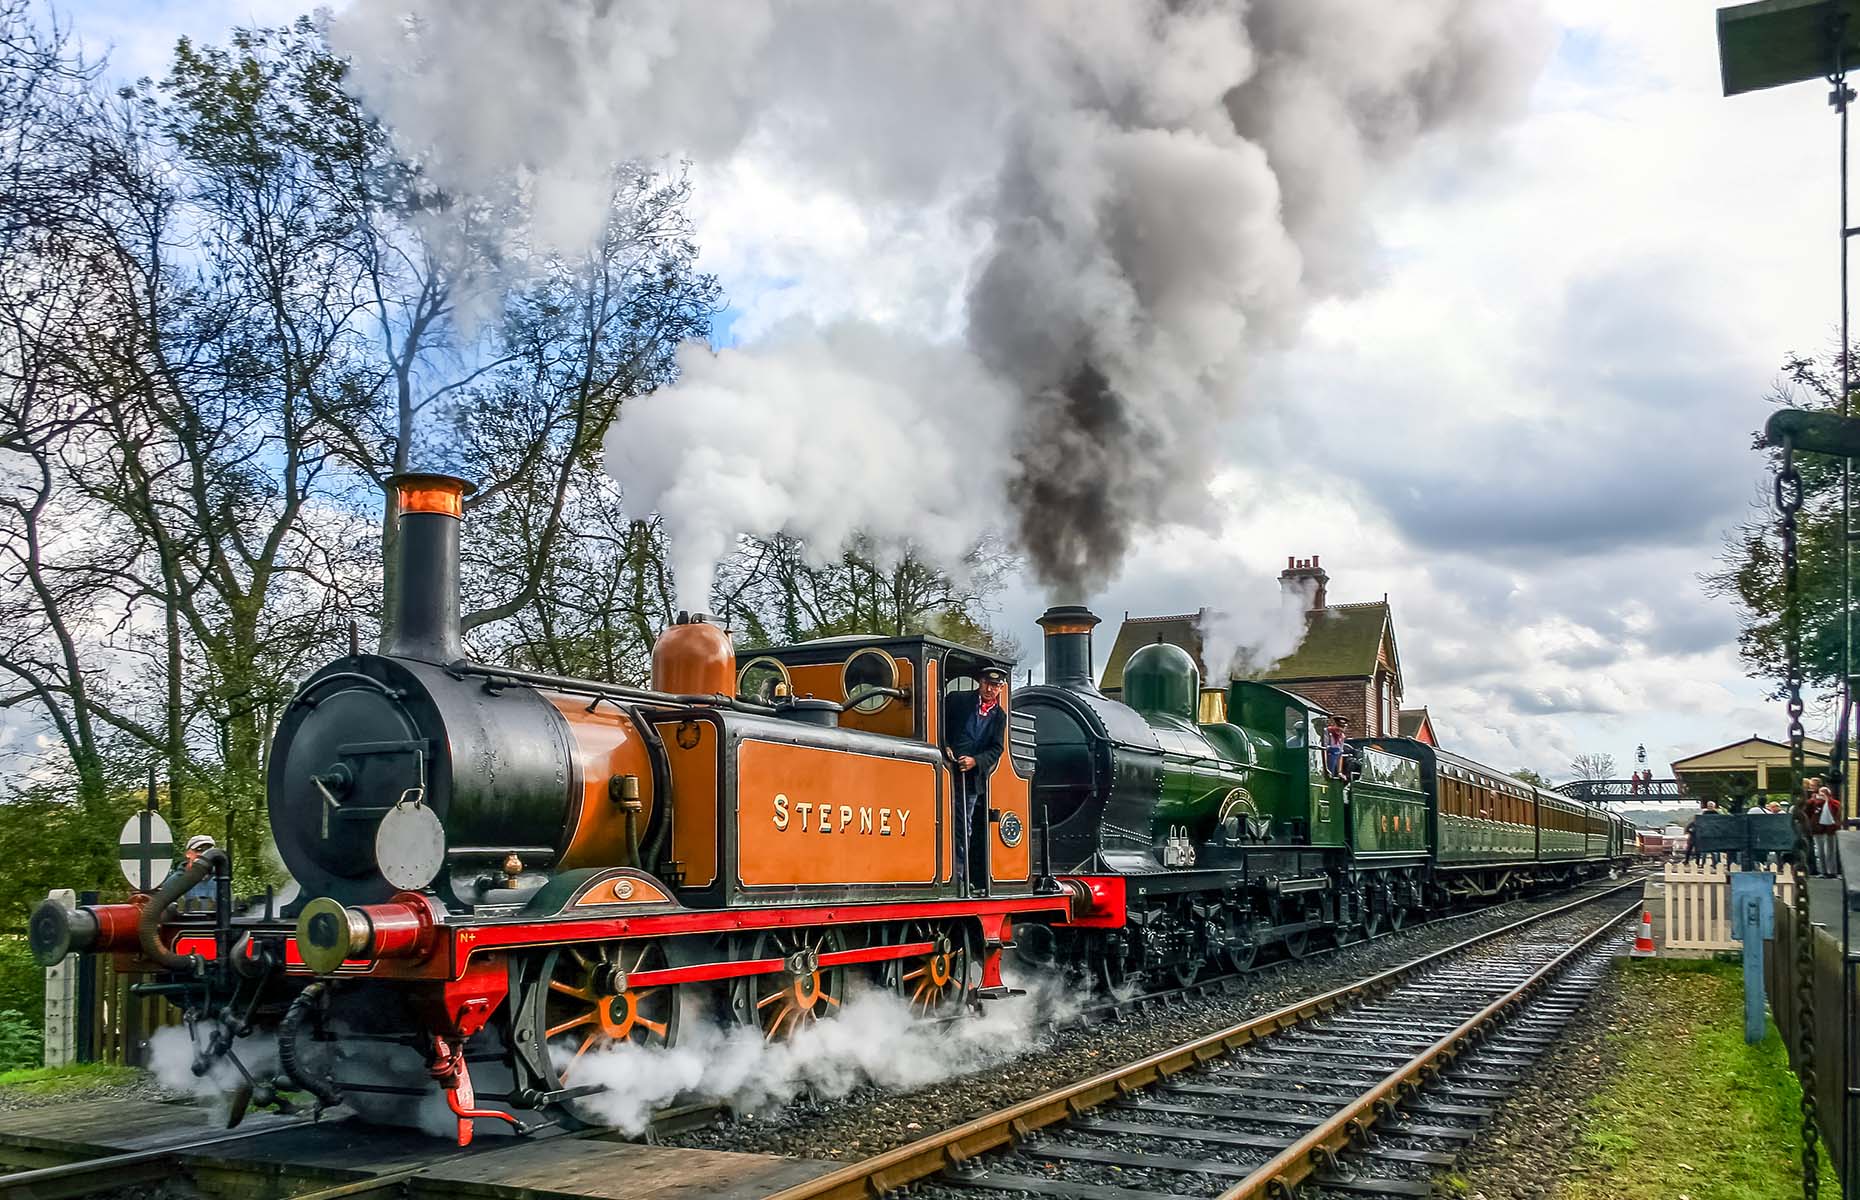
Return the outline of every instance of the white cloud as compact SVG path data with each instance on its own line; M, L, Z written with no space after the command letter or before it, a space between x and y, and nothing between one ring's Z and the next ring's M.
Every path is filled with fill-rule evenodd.
M1323 555L1337 601L1392 597L1411 703L1427 703L1453 743L1500 766L1528 765L1555 775L1579 751L1609 751L1625 769L1643 741L1657 771L1673 757L1754 733L1779 734L1783 717L1735 660L1735 615L1696 584L1761 485L1761 463L1746 445L1767 412L1760 396L1785 351L1823 348L1835 323L1834 125L1818 83L1728 100L1720 97L1710 5L1558 0L1559 49L1523 116L1473 160L1442 145L1365 184L1378 248L1360 266L1361 294L1318 304L1293 350L1254 362L1239 417L1208 436L1223 447L1209 530L1164 532L1139 545L1117 580L1091 599L1105 618L1101 656L1122 613L1277 603L1273 578L1287 553ZM921 214L849 206L755 156L699 175L703 264L721 275L742 335L755 336L790 319L863 317L946 336L960 326L962 283L977 248L956 212ZM250 13L286 17L273 3L152 5L90 0L74 10L79 25L118 44L118 63L153 71L179 31L209 37ZM1037 656L1040 596L1027 587L1003 597L1000 622Z

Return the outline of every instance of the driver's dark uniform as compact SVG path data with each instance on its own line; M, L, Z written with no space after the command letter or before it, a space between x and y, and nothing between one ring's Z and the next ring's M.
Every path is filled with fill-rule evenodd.
M968 877L972 887L980 889L984 855L978 851L987 830L988 780L1004 749L1007 720L1004 706L997 702L983 711L980 691L953 693L945 704L945 728L948 732L948 747L952 762L966 756L975 758L975 767L968 771L952 766L955 790L955 865L957 878ZM967 812L968 845L962 837L963 813Z

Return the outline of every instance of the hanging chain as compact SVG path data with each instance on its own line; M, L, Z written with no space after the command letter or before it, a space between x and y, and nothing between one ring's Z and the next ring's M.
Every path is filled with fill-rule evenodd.
M1798 823L1795 879L1792 898L1795 960L1795 985L1798 1014L1796 1071L1802 1087L1801 1114L1803 1193L1805 1200L1817 1200L1819 1193L1819 1128L1814 1034L1813 945L1808 896L1810 854L1806 827ZM1794 463L1792 439L1785 438L1782 449L1782 465L1775 482L1775 500L1781 515L1785 670L1791 774L1797 804L1801 801L1805 769L1802 641L1798 562L1797 521L1804 499L1803 481Z

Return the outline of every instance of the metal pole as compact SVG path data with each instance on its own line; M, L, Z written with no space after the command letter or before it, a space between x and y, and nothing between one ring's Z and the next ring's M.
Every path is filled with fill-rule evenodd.
M1851 416L1850 310L1849 110L1854 94L1845 84L1845 14L1836 13L1834 31L1833 89L1829 100L1837 109L1839 146L1840 349L1840 411L1844 420ZM1860 1108L1854 1102L1857 1079L1855 1058L1856 1006L1854 994L1853 944L1844 888L1841 893L1842 921L1841 1055L1842 1059L1841 1138L1838 1167L1843 1196L1855 1196L1860 1173L1860 1136ZM1843 456L1841 471L1842 676L1837 708L1843 725L1849 717L1847 699L1853 692L1853 458ZM1852 805L1857 790L1849 777L1848 762L1830 763L1831 772L1843 781L1841 802ZM1793 781L1799 793L1801 780ZM1837 734L1837 744L1847 741ZM1797 883L1807 887L1806 878Z

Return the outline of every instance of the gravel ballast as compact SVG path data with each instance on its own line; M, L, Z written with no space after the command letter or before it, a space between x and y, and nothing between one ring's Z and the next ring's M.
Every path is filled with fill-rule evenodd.
M1015 1060L906 1091L885 1091L866 1085L834 1099L802 1099L772 1113L740 1116L663 1140L672 1145L848 1161L862 1159L1104 1071L1401 964L1479 933L1570 902L1577 892L1506 904L1480 913L1348 947L1333 953L1255 971L1233 989L1149 1006L1123 1020L1045 1030ZM1594 909L1576 915L1593 921Z
M1535 1063L1516 1093L1502 1105L1480 1137L1463 1153L1457 1172L1462 1185L1457 1191L1468 1200L1539 1200L1556 1195L1571 1172L1581 1170L1572 1161L1582 1135L1584 1107L1622 1070L1624 1037L1641 1025L1633 998L1625 990L1619 970L1609 970L1592 994L1587 1019L1571 1024L1557 1045Z

